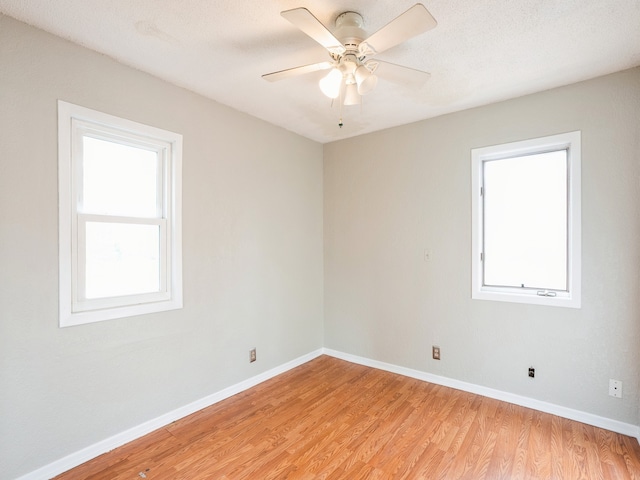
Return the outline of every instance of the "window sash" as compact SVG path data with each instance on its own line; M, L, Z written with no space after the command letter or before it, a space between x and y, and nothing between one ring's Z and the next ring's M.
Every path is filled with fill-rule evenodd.
M72 279L73 299L72 312L80 312L157 301L162 301L170 298L171 264L168 257L170 251L171 241L170 237L167 233L167 219L152 219L83 214L77 214L76 242L73 248L75 253L72 257L74 274ZM86 268L87 263L86 226L89 222L140 225L154 225L159 227L159 288L157 292L152 292L96 298L86 298Z
M548 151L482 161L482 190L481 194L482 208L482 287L513 288L523 291L528 290L561 292L569 292L569 274L568 267L570 253L568 220L570 207L569 190L568 151L565 147ZM538 284L530 280L537 275L530 274L531 260L526 264L527 270L518 281L491 282L487 281L489 268L491 274L491 278L507 280L508 275L495 273L501 267L495 264L504 258L496 247L488 241L495 239L495 223L486 220L495 214L495 200L489 201L490 197L503 185L498 187L488 181L487 166L496 167L495 162L514 162L512 168L518 168L515 162L524 161L535 161L534 156L558 153L562 152L562 163L561 167L563 177L561 208L558 209L556 205L548 205L549 208L541 210L543 201L540 196L548 193L547 184L542 182L535 185L514 185L522 191L528 188L536 191L528 192L538 199L535 206L517 204L514 198L518 193L509 192L512 196L506 200L514 200L514 204L523 207L518 214L528 214L527 223L530 218L539 215L538 224L542 216L545 220L553 214L562 216L562 225L560 233L556 230L562 237L562 247L558 249L557 238L555 244L557 254L562 250L561 256L563 261L561 272L556 265L556 274L562 277L559 282L550 280L548 274L546 279L540 279ZM519 219L510 218L512 230L518 227L514 224ZM538 240L549 240L549 235L539 235ZM510 250L512 254L521 253L517 247ZM525 246L528 239L520 238L521 245ZM536 169L543 168L544 159L540 158L541 164ZM554 209L559 211L553 213L548 209ZM540 248L538 244L529 248ZM509 261L513 262L517 260L512 257ZM558 283L564 283L560 289ZM512 236L520 236L519 232ZM532 226L526 226L530 231ZM535 232L530 235L535 238ZM544 277L542 273L537 277ZM554 159L554 163L560 160ZM540 263L546 259L540 259Z
M75 175L73 184L74 188L72 193L76 206L76 211L84 213L96 213L94 212L85 212L83 203L84 181L83 170L84 156L83 141L85 137L92 138L121 145L155 152L158 163L156 181L156 213L155 218L165 218L171 215L171 171L169 167L172 148L171 142L151 139L144 136L120 130L109 126L99 125L83 120L72 118L71 123L72 150L71 167Z

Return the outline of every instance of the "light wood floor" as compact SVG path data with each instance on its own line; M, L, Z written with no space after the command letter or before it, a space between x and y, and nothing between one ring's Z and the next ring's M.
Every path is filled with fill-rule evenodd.
M636 439L518 406L323 356L251 389L189 416L61 475L56 479L188 479L255 480L278 479L492 479L640 479L640 447Z

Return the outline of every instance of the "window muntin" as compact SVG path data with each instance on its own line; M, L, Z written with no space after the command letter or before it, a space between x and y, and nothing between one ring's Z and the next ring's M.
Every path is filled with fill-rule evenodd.
M580 307L580 131L571 133L472 150L473 180L473 229L472 298L527 303Z
M60 326L66 326L178 308L182 307L181 266L181 188L181 136L176 134L59 101L60 239Z

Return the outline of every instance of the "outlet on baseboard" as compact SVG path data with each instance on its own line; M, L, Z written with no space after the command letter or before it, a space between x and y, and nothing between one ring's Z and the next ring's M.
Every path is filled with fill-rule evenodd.
M255 362L257 358L257 355L256 348L254 348L250 350L249 359L250 363Z

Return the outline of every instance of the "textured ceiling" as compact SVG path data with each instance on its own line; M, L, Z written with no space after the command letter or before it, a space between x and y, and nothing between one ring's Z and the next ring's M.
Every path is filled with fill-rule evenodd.
M195 92L319 142L324 143L580 81L640 65L640 0L425 0L424 4L439 23L436 28L380 54L379 59L430 72L432 78L417 91L381 80L360 106L344 107L344 128L338 128L339 111L319 90L317 81L326 73L320 71L270 84L261 78L262 74L329 59L324 49L279 15L280 11L304 6L332 31L336 16L345 11L357 11L363 16L366 33L371 34L413 5L416 0L71 0L0 0L1 12Z

